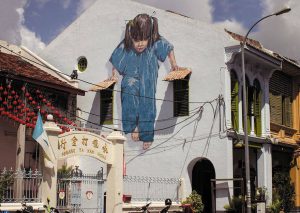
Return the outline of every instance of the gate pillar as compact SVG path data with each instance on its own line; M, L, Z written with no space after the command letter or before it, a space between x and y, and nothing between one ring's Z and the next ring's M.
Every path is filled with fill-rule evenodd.
M124 151L123 146L124 142L126 139L119 131L115 131L113 132L107 136L107 139L110 140L113 144L113 150L114 148L113 155L113 162L112 164L108 164L107 171L107 179L106 184L107 182L106 203L106 212L109 213L118 213L122 212L122 208L123 200L122 202L123 192L123 149Z
M42 165L43 177L41 186L42 192L42 201L45 205L47 202L47 198L51 199L50 200L50 206L55 207L56 207L57 197L56 198L57 192L57 186L56 188L57 180L57 159L53 160L56 162L52 162L53 164L53 168L49 168L49 165L47 168L47 162L45 162L45 154L43 151ZM44 128L47 133L50 145L50 146L53 152L53 146L57 146L58 142L58 136L61 131L61 129L52 121L46 121L44 125Z

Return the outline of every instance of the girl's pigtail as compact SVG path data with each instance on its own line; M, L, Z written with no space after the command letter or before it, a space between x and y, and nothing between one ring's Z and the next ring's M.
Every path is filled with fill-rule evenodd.
M128 50L132 47L132 43L131 38L130 29L132 25L132 20L131 20L127 22L125 32L125 36L124 41L125 45L125 49Z
M152 17L151 15L151 19L152 27L151 25L152 31L152 36L151 34L152 40L153 43L160 39L160 36L158 28L158 19L156 17Z

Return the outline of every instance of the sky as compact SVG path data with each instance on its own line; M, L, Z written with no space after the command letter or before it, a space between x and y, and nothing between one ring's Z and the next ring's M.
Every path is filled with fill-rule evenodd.
M265 47L293 59L300 60L300 43L298 38L300 34L300 0L133 0L135 1L153 6L161 9L170 10L201 21L214 25L219 25L234 32L244 35L251 25L264 16L273 13L286 6L292 7L292 11L290 13L266 19L253 29L249 37L259 40ZM0 32L0 39L8 41L10 43L25 46L34 52L38 53L79 16L83 12L97 0L0 0L1 4L0 11L0 25L2 28Z

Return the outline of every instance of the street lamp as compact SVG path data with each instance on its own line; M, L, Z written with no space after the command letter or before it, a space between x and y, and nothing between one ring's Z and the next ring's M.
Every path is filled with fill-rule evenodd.
M288 12L292 9L290 8L285 8L277 12L266 16L262 18L252 25L252 26L248 31L241 44L242 67L243 91L243 97L242 101L243 113L244 135L245 155L245 159L246 179L246 195L247 213L251 213L251 192L250 177L250 173L249 152L248 136L247 129L247 122L246 101L246 81L245 68L244 49L246 42L248 36L250 32L258 23L267 18L273 16L277 16Z

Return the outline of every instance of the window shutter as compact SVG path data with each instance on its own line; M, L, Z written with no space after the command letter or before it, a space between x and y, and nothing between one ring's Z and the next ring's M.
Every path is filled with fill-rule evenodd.
M189 84L188 77L182 80L174 80L173 83L174 89L173 87L174 97L174 115L175 117L184 116L188 116L189 114Z
M238 130L239 126L239 122L238 117L239 116L238 111L239 106L238 108L239 101L238 92L239 86L238 81L236 77L235 72L234 74L232 70L231 75L231 117L232 127L236 130Z
M290 127L292 127L292 96L293 98L292 91L292 85L293 85L291 77L281 72L277 71L275 71L272 76L270 80L269 86L270 90L270 106L271 122Z
M282 121L282 99L281 95L272 91L270 91L270 96L269 94L270 102L270 111L271 119L270 119L272 123L280 124L284 123Z
M107 89L103 90L100 91L100 124L112 124L113 122L113 90L114 84Z
M261 136L262 129L261 128L261 101L262 95L259 83L256 81L255 80L254 87L255 87L254 94L254 110L255 128L254 127L256 136Z
M290 97L283 97L283 106L285 114L284 112L283 115L283 124L289 127L292 127L292 101Z

